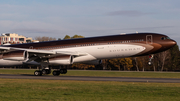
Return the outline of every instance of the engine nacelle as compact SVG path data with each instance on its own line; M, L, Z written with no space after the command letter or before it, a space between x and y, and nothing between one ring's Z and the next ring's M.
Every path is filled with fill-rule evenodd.
M2 56L2 59L7 60L21 61L25 60L27 57L27 51L20 50L18 51L14 51L6 53L5 52Z
M73 63L73 57L69 55L61 55L57 56L49 58L49 63L51 64L64 65L69 65Z
M93 60L91 61L82 62L85 64L92 65L98 65L102 63L102 60Z

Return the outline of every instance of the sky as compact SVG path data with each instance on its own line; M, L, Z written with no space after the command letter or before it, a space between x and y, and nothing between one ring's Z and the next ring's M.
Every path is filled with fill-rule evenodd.
M15 33L29 37L34 38L40 36L44 36L63 39L65 35L73 36L74 34L81 35L85 37L101 36L108 35L114 35L118 34L125 33L146 32L150 32L159 33L167 35L171 38L178 42L178 45L180 45L180 5L180 0L0 0L0 33Z

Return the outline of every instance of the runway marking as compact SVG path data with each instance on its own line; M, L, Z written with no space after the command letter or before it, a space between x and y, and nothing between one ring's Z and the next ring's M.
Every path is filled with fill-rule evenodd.
M53 80L71 80L86 81L111 81L126 82L149 82L164 83L180 83L180 79L168 78L141 78L125 77L98 77L82 76L53 76L51 75L37 76L25 74L18 75L10 74L0 74L0 78L15 79L38 79Z

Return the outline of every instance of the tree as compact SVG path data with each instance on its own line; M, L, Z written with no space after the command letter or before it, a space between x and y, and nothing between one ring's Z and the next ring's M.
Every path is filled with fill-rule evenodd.
M166 60L170 58L170 54L168 49L167 51L164 51L158 54L162 55L161 56L161 60L160 58L161 62L161 71L165 70L164 69L164 67Z
M62 39L70 39L72 38L68 35L67 35Z
M170 49L170 53L171 57L170 56L171 65L169 65L169 66L171 70L175 70L178 69L179 65L180 66L179 62L180 64L180 54L178 45L175 45L174 47Z
M48 37L45 36L41 37L36 37L33 39L40 41L41 42L45 41L49 41L56 40L56 38Z
M74 36L70 38L84 38L84 36L78 35L74 35Z
M68 35L67 34L64 38L64 39L68 39L79 38L84 38L84 36L79 35L75 35L72 37L71 37Z
M136 69L138 72L140 68L143 68L142 61L141 62L140 57L134 57L133 60L134 61L133 64L136 68Z
M133 67L132 60L131 58L120 58L120 60L119 61L122 66L123 66L124 70L129 70Z
M145 69L147 69L148 65L147 67L148 62L148 58L149 60L148 56L140 56L142 57L138 57L138 61L139 69L142 69L140 70L145 71ZM145 67L146 67L147 68L145 68Z
M109 62L112 66L113 64L113 67L118 68L119 72L120 70L120 64L121 66L120 60L122 59L118 58L116 59L110 59Z
M132 60L131 58L124 58L123 61L125 60L125 66L127 70L129 70L133 67Z
M103 58L102 63L103 70L106 70L108 65L108 61L110 61L108 59L104 59Z
M170 58L170 54L169 50L167 50L156 54L154 54L153 64L154 70L156 66L157 70L162 71L163 71L165 67L167 71L167 66L164 65L168 63Z
M83 70L90 68L90 67L95 68L95 66L94 65L90 65L79 63L75 63L71 66L74 67L81 69L85 69Z

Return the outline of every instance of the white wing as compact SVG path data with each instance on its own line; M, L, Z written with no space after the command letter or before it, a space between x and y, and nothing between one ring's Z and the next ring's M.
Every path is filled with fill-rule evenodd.
M13 51L26 51L28 54L28 61L30 61L35 60L35 62L37 58L51 58L57 56L65 55L76 56L76 57L81 56L87 55L87 53L78 51L58 51L48 50L44 50L28 49L23 48L7 47L0 47L0 53L2 54L6 53L10 53L13 54Z

